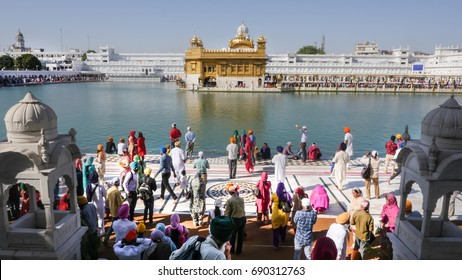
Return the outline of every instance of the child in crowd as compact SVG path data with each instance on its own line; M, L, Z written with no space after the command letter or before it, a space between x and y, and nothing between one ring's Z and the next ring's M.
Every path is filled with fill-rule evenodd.
M181 173L181 177L179 179L179 185L181 190L184 190L186 199L187 198L189 198L188 181L188 179L186 175L186 170L182 170Z

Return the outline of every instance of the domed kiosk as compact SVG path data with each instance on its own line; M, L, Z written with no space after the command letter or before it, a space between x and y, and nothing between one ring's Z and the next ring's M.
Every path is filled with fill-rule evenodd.
M425 116L421 125L421 140L409 140L398 156L397 161L402 164L400 191L402 195L400 202L400 211L394 235L390 232L389 236L392 242L394 259L462 259L462 231L448 219L448 212L451 195L455 192L462 190L462 108L452 95L448 100ZM422 193L423 199L422 205L423 217L419 218L406 217L404 212L406 199L413 188L419 188ZM437 208L441 209L439 213L435 213Z
M80 242L87 228L80 225L80 213L77 205L75 159L80 156L80 151L75 142L76 130L70 129L68 134L59 135L57 131L57 117L53 109L37 100L29 91L19 103L11 107L4 117L7 134L7 140L0 141L0 185L1 189L0 210L0 259L80 259ZM10 188L19 183L23 183L30 195L30 201L36 201L36 190L40 193L43 207L39 208L36 203L30 203L29 211L14 221L9 221L7 213L7 204ZM70 211L58 211L53 209L53 204L55 199L53 190L59 178L63 178L70 192Z

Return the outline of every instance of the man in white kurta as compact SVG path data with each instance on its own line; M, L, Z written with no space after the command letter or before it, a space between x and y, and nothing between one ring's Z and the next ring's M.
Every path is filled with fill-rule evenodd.
M172 159L172 164L175 170L177 183L180 183L181 173L184 169L185 171L185 156L184 151L180 148L181 144L180 141L176 141L175 144L175 148L174 148L170 151L170 155Z
M345 148L345 143L341 143L341 147L339 151L337 152L332 160L335 164L334 169L334 175L336 179L338 188L342 190L346 180L347 166L347 165L350 160L350 156L346 153Z
M346 145L346 149L345 151L351 159L353 155L353 137L351 133L351 131L349 127L345 127L344 130L345 133L344 138L344 142ZM347 163L347 169L349 169L349 163Z
M287 158L283 153L282 155L283 147L278 145L277 150L277 154L273 157L272 162L274 164L275 172L275 185L280 182L284 182L285 180L286 174L286 170L287 162L288 162Z

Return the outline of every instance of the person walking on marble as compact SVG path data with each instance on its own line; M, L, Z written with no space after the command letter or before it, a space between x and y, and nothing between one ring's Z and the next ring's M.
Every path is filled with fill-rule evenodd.
M396 137L394 136L396 135L392 135L390 138L390 142L389 140L385 145L386 150L385 167L385 172L388 173L388 167L391 160L392 166L392 170L394 170L394 163L393 159L398 148L398 146L395 142Z
M108 241L113 231L113 225L116 220L118 220L118 211L119 207L123 204L123 198L119 189L120 182L118 177L114 177L109 184L111 185L107 191L107 200L109 204L109 209L111 216L111 224L104 238L103 243L107 248L108 242Z
M136 131L132 130L129 132L128 141L128 149L130 160L131 161L133 161L133 159L137 152L137 150L136 146L137 140L135 136L135 132Z
M294 241L294 260L300 260L301 254L301 250L304 249L305 256L309 261L311 258L311 250L313 239L313 227L317 220L317 213L311 208L310 203L311 205L310 199L304 197L301 202L302 210L297 211L294 218L293 217L293 221L297 226L297 230L295 234Z
M256 187L258 189L258 193L256 196L256 203L257 221L258 225L262 223L262 221L269 222L269 208L271 200L271 196L270 192L271 186L271 181L268 181L268 175L266 171L262 171L260 180L257 182Z
M341 190L342 190L345 184L346 180L347 170L347 166L350 161L350 158L347 152L346 153L347 144L343 143L340 143L339 148L334 157L332 161L334 164L334 175L337 183L337 187Z
M344 143L346 144L346 148L345 151L348 155L350 159L353 157L353 135L351 134L351 130L349 127L345 127L344 130L345 135L344 136ZM347 163L347 170L349 167L349 163Z
M181 140L180 142L179 140L175 142L174 147L170 152L169 156L170 156L172 160L172 164L174 168L174 171L176 175L176 185L179 185L181 176L183 170L185 170L185 162L186 160L184 152L181 148Z
M147 152L146 150L145 139L142 132L138 132L138 137L136 141L137 155L139 155L141 161L144 163L145 156Z
M230 240L231 248L231 253L235 253L239 256L242 252L243 244L245 234L244 230L246 223L246 216L244 199L237 194L237 185L233 185L228 189L228 193L232 196L226 201L225 210L225 216L231 217L233 221L234 225L234 229Z
M138 173L138 163L136 162L131 162L129 166L130 166L130 170L128 171L124 177L123 182L123 188L127 196L127 199L130 206L130 220L133 221L134 219L134 213L137 201Z
M105 229L104 225L105 225L104 219L105 213L105 204L107 193L106 189L103 185L99 184L99 177L97 173L91 174L89 179L90 181L90 193L87 193L87 197L96 208L97 215L98 221L98 235L103 236L105 235Z
M173 123L170 132L169 136L170 134L171 147L173 147L175 142L179 140L181 140L180 139L182 135L181 131L176 127L176 123Z
M187 129L187 133L185 134L186 148L186 159L192 159L193 155L194 145L195 145L196 137L195 133L192 131L191 126L188 126Z
M205 210L205 201L206 197L205 190L205 185L201 184L201 181L198 174L196 173L193 179L190 184L190 188L189 192L190 194L189 198L190 202L190 206L189 207L191 216L194 226L201 226L203 223L203 217Z
M380 199L379 178L379 169L381 162L377 151L373 150L375 151L369 152L369 151L365 153L365 155L361 158L361 162L366 165L371 163L371 174L370 178L366 179L365 178L366 193L366 197L369 201L370 197L370 191L371 181L373 182L375 191L375 195L376 199Z
M374 221L373 217L369 214L369 201L365 200L360 203L361 209L355 212L350 224L356 227L355 237L354 250L359 250L362 259L364 259L364 253L367 246L369 246L374 238L373 235L374 225Z
M229 179L233 179L236 177L237 163L239 151L239 147L236 143L236 139L235 137L231 137L230 139L230 143L226 148L228 155L229 176Z
M202 185L206 186L207 182L207 169L210 169L210 167L209 163L207 159L205 159L204 152L199 150L198 157L195 161L193 166L196 170L196 172L199 176Z
M300 148L299 152L297 154L300 158L301 156L302 161L305 162L307 158L307 141L308 137L307 132L307 127L305 126L300 127L299 123L295 125L296 129L297 129L300 131L301 135L301 139L299 144Z
M160 199L164 199L165 190L167 190L171 196L174 200L176 203L177 197L170 185L169 180L170 177L172 173L176 179L176 175L174 167L172 163L172 158L168 155L167 154L167 148L165 147L161 147L160 150L161 156L159 169L154 177L154 180L161 172L162 176L161 190Z
M275 183L284 182L285 180L287 163L288 161L286 156L282 154L283 150L283 146L277 146L277 154L272 158L272 162L274 165Z
M106 171L106 154L105 154L103 149L104 149L103 145L99 144L98 146L97 144L97 151L96 156L93 163L96 169L96 171L99 177L99 182L102 186L104 183L104 178Z
M94 158L93 156L89 156L85 161L83 164L82 169L82 181L83 185L84 195L86 195L86 189L89 183L89 179L90 175L94 172L96 172L96 169L94 165L93 164Z

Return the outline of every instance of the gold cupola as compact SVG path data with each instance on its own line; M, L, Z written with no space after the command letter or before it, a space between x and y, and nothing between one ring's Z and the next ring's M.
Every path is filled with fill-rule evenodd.
M230 40L229 42L229 46L231 49L235 49L244 48L242 49L249 48L254 48L254 43L250 36L249 30L247 26L243 23L241 23L237 30L235 38Z

